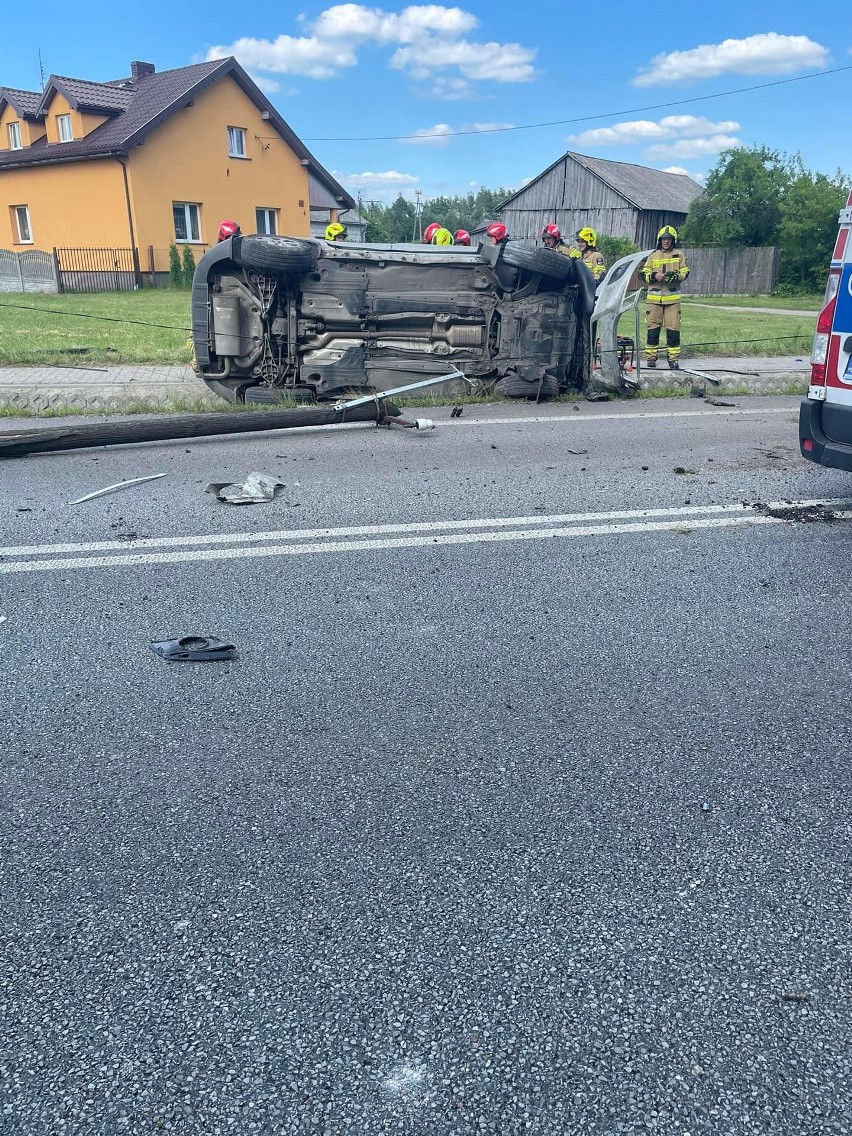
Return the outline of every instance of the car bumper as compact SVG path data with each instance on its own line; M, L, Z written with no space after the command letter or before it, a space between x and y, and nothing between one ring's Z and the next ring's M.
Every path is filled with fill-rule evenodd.
M800 403L799 430L800 450L804 458L815 463L852 472L852 406L814 400L807 398Z

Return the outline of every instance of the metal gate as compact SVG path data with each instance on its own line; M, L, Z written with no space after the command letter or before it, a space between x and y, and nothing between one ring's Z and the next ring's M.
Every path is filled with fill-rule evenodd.
M54 250L59 270L60 291L65 292L90 293L131 291L141 288L142 282L137 248L102 248L58 248Z

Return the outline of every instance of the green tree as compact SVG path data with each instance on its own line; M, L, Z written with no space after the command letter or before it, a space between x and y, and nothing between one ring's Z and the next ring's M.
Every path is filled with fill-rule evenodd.
M782 214L782 198L793 176L792 161L781 153L763 146L736 148L722 152L716 165L708 176L705 193L693 203L682 234L682 243L701 246L756 246L777 244Z
M797 157L797 172L784 194L781 205L781 219L779 227L779 243L783 253L780 282L788 287L806 291L821 291L824 286L833 247L836 238L839 212L847 199L849 180L838 170L833 176L807 171Z
M607 267L611 267L619 259L632 253L639 251L640 246L628 238L598 235L598 246L606 261Z
M183 249L182 264L182 285L188 288L192 286L196 265L192 249L186 244Z
M183 280L182 268L179 250L173 241L169 247L169 277L171 286L178 288L182 286Z

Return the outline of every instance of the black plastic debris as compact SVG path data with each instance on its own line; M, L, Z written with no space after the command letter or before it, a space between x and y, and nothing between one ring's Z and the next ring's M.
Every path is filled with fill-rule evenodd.
M170 661L214 661L232 659L236 654L236 646L217 638L188 635L181 638L150 643L150 649L161 658Z

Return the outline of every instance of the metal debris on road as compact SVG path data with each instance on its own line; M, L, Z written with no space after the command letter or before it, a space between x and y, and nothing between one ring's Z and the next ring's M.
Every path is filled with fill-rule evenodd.
M806 993L783 992L779 995L782 1001L797 1003L806 1003L810 1001L812 996Z
M2 624L6 622L8 617L5 615L0 614L0 624Z
M205 492L214 494L220 501L234 505L242 505L272 501L278 492L284 488L286 484L273 475L255 471L249 474L244 483L211 483L206 486Z
M161 473L122 481L93 492L69 502L72 505L82 503L119 490L129 487L165 477L167 473Z
M177 639L151 642L150 649L157 655L167 661L211 661L232 659L236 653L235 646L215 637L209 637L188 635Z

